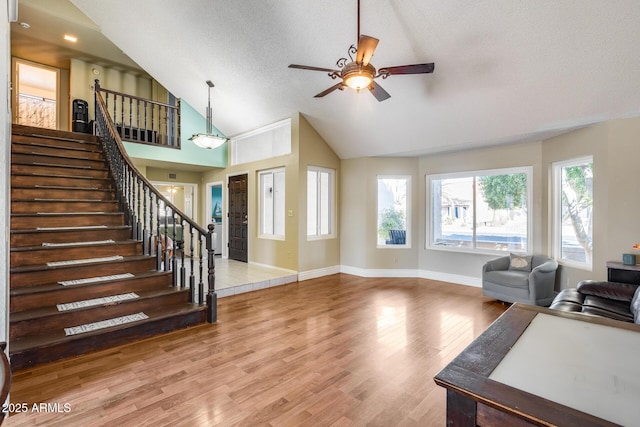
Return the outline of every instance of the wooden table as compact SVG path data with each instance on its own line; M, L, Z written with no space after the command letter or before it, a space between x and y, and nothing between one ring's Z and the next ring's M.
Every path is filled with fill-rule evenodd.
M640 376L639 364L630 353L628 362L619 362L621 356L640 348L640 325L520 304L514 304L434 378L437 384L447 389L447 426L529 426L533 425L584 426L610 426L626 424L628 419L634 419L633 425L640 419L640 406L637 402L640 385L637 380ZM559 395L559 399L545 397L546 393ZM544 385L549 390L540 390L540 384ZM605 386L601 389L595 388L597 384ZM574 338L581 344L571 343ZM530 357L533 363L523 360ZM615 409L612 418L608 413ZM609 384L616 390L609 390ZM627 418L620 418L623 412Z

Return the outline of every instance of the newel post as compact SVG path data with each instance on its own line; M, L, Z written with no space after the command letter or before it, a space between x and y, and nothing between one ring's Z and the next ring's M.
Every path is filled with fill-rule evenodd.
M213 245L213 235L215 227L214 224L208 224L208 232L206 236L206 247L208 255L208 292L206 297L207 311L207 320L209 323L213 323L217 322L217 295L215 291L215 262L214 258L215 254L215 249Z

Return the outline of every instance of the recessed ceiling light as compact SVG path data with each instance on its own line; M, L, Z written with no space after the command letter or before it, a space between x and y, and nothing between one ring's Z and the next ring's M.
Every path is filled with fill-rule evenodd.
M64 36L64 40L74 43L78 42L77 41L77 37L71 35L65 34Z
M20 26L25 29L29 29L30 28L30 24L27 24L29 23L23 21L19 23Z

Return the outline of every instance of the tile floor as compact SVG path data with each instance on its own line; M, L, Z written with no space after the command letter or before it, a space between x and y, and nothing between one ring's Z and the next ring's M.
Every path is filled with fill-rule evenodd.
M218 298L262 289L270 287L282 285L298 281L297 272L289 270L266 266L247 263L215 257L215 285ZM194 272L196 284L198 283L199 271L196 260L194 260ZM187 277L189 276L190 262L185 260L186 273Z
M216 286L218 298L266 288L296 282L298 279L297 272L283 269L247 263L226 259L216 257L215 261L216 273Z

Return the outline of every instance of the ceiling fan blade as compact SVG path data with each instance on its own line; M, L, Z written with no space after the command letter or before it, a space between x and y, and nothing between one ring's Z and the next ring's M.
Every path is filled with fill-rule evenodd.
M390 94L374 81L372 81L369 87L370 92L371 92L376 99L380 102L390 98Z
M294 64L290 64L288 67L290 68L308 70L325 72L332 73L341 73L339 72L341 71L332 69L317 67L301 65Z
M356 57L356 63L362 65L367 65L373 55L379 41L378 39L365 35L361 35L359 39Z
M314 96L316 98L323 97L328 94L336 90L337 89L343 89L341 88L345 85L344 84L343 82L340 82Z
M434 63L427 63L423 64L419 64L409 65L390 67L385 67L378 70L379 74L384 75L415 74L432 73L434 70Z

